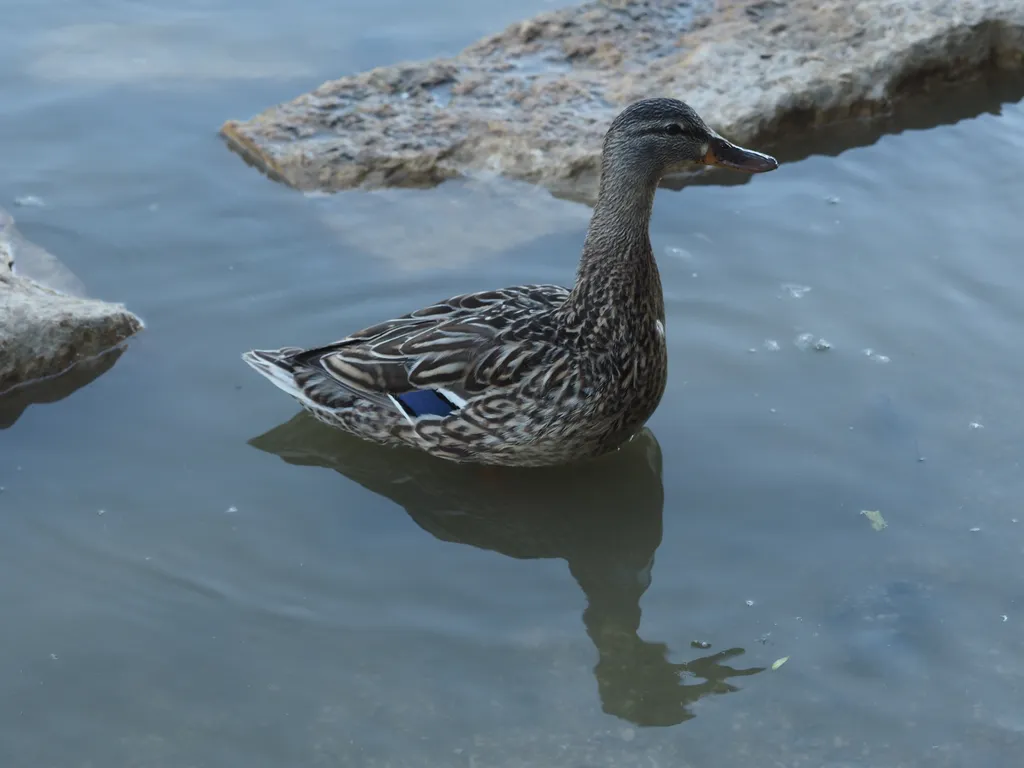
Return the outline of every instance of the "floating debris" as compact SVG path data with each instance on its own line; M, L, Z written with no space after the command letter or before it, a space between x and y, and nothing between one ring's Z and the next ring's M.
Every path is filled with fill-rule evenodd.
M871 348L866 348L861 351L864 355L879 363L886 363L890 362L890 357L877 353Z
M105 510L101 509L100 508L97 512L97 515L101 516L105 514Z
M749 607L753 606L756 603L752 600L749 600L749 599L745 601L745 604Z
M820 337L816 339L814 335L810 333L802 333L795 338L794 343L796 347L804 351L811 349L818 351L826 351L831 349L831 344L825 339Z
M1006 614L1002 615L1001 614L1001 619L1004 623L1008 621L1008 615L1004 615Z
M771 668L773 671L778 669L788 661L790 657L786 656L776 660L771 666Z
M834 196L827 196L825 199L828 204L833 205L838 205L841 201L840 197L832 195Z
M46 206L45 202L40 198L34 195L17 196L14 200L14 205L21 207L37 207L41 208Z
M780 288L789 294L793 298L801 298L812 289L812 287L793 283L783 283Z
M705 641L691 641L690 646L696 649L708 649L712 647L712 643Z
M984 425L978 422L971 422L968 426L972 429L983 429Z
M229 506L227 510L226 509L226 514L233 514L238 512L238 508L235 506Z
M770 351L779 351L781 347L777 341L773 339L766 339L763 344L764 348Z
M887 523L881 513L876 510L861 510L860 514L864 515L870 521L872 528L876 531L880 531L887 527Z
M970 532L974 533L982 531L980 527L973 527L969 529L969 533Z

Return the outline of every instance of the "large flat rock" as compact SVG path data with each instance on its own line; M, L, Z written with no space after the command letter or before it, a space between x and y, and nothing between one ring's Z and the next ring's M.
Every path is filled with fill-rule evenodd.
M757 148L837 121L887 112L899 99L921 93L937 82L959 81L996 70L1024 70L1024 2L1017 0L600 0L541 15L477 42L453 58L393 65L338 79L243 122L227 121L220 131L232 148L271 177L302 190L334 191L353 187L431 186L457 176L489 171L544 186L558 194L589 202L596 192L602 136L615 113L633 100L656 95L679 97L694 106L713 127L734 140Z
M0 208L0 394L18 386L64 373L76 366L93 366L96 359L115 348L143 328L142 321L122 305L71 295L46 286L16 272L22 255L36 265L59 264L53 257L39 258L45 251L21 237L11 216Z

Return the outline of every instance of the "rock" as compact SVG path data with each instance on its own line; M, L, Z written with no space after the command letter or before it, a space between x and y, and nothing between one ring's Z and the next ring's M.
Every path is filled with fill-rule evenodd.
M227 121L220 130L230 147L269 176L299 189L333 191L356 187L427 187L457 176L489 171L540 185L559 195L590 202L596 194L602 136L615 113L638 98L664 94L684 99L726 137L755 148L840 120L885 113L902 98L919 94L937 82L960 81L992 70L1024 70L1024 2L1012 0L597 0L572 8L544 14L476 42L454 58L393 65L338 79L245 121Z
M123 306L62 293L15 272L22 252L39 254L31 249L40 249L22 238L15 227L13 218L0 208L0 393L26 383L63 373L77 364L92 360L111 350L143 328L143 322ZM50 263L60 263L51 257Z

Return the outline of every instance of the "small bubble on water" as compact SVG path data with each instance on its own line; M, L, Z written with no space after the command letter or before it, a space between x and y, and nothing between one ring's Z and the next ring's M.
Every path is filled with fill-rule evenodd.
M683 248L675 246L668 246L665 248L665 252L669 257L677 258L688 261L693 261L693 254L689 251Z

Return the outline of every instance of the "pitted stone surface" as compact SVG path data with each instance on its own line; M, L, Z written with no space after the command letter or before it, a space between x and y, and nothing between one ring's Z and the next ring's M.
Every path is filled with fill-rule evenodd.
M936 81L960 81L993 70L1024 70L1024 4L1018 0L598 0L524 21L473 44L454 58L396 64L336 80L243 122L229 121L220 130L232 148L273 178L300 189L332 191L357 187L422 187L476 172L492 172L544 186L556 193L590 202L596 193L602 137L613 116L628 103L648 96L672 96L689 102L717 131L751 147L843 119L883 113L902 97L916 95Z

